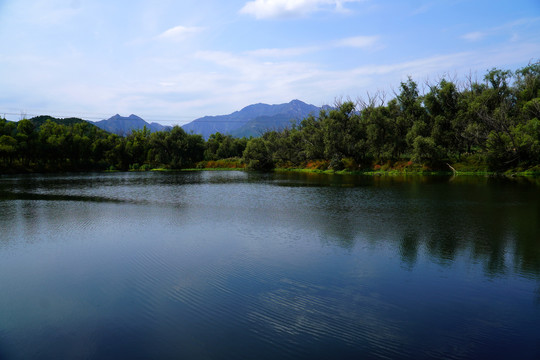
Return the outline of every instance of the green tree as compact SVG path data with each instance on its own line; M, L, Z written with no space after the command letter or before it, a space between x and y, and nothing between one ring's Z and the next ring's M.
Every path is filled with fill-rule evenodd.
M303 148L306 158L310 160L316 160L324 158L324 134L321 122L319 119L312 115L309 115L308 117L301 121L300 130ZM325 111L323 110L319 116L324 115Z
M248 142L244 151L243 157L248 169L253 170L267 171L273 169L275 165L272 158L272 154L270 150L267 145L266 141L262 138L251 138Z
M360 120L360 114L356 110L355 103L348 101L338 105L337 109L332 109L326 112L321 112L320 121L322 125L324 146L324 153L325 159L330 160L331 167L337 170L341 169L343 166L342 162L344 158L352 158L358 162L364 162L366 155L366 136Z
M413 153L412 160L418 163L432 165L430 166L437 165L441 160L442 156L441 154L443 150L440 146L436 144L435 140L431 137L417 136L413 143Z
M50 170L62 170L65 166L67 157L69 156L69 150L66 139L67 130L65 126L57 124L50 120L47 120L40 128L38 136L39 142L39 151L42 155L41 160L45 167Z
M365 124L366 130L366 140L368 150L377 161L383 161L392 157L392 146L394 127L389 108L385 106L367 106L362 112L362 120Z
M206 161L213 160L224 159L237 157L241 157L247 143L247 139L243 138L235 138L230 135L224 135L218 132L211 135L210 136L205 145L204 158Z
M224 135L219 132L210 135L205 145L204 159L208 161L213 160L217 160L218 158L217 152L223 140L224 136Z
M413 136L407 134L415 122L420 121L425 121L425 110L422 106L422 99L420 98L417 84L409 77L407 82L401 82L400 87L401 91L396 97L397 103L399 107L399 113L396 119L396 133L393 158L398 158L409 150L409 146L414 145L410 143L415 141L417 134Z
M128 160L130 165L137 168L141 165L145 164L147 160L147 154L149 149L149 145L150 131L145 125L142 129L132 130L131 132L126 138L125 150L127 154Z
M540 61L530 64L524 68L518 69L515 73L516 77L515 82L515 89L517 98L520 103L523 104L540 97Z
M184 152L182 156L182 162L178 164L180 165L179 168L186 167L194 167L196 163L203 160L204 156L204 140L202 136L197 134L187 134L186 137L185 147L183 148ZM183 131L183 129L177 126L177 128Z
M12 137L8 135L2 135L0 138L0 157L5 165L11 165L11 164L16 153L17 147L17 140Z
M16 136L17 142L17 153L20 158L22 163L26 166L37 156L37 144L36 142L37 134L35 131L33 123L30 120L24 119L17 122L17 132Z
M151 137L149 156L153 165L159 165L175 169L179 169L194 166L196 162L201 161L204 156L205 146L204 141L200 135L188 134L179 126L175 126L169 131L155 132Z
M437 145L444 151L445 156L449 157L454 154L458 156L465 151L463 141L460 135L465 129L465 125L459 115L460 111L460 107L463 103L460 100L461 95L454 84L443 79L436 86L432 86L430 90L424 97L424 102L427 114L430 119L431 128L429 134Z

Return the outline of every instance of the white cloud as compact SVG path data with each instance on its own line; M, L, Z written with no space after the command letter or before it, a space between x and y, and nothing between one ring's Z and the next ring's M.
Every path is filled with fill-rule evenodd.
M246 3L240 11L241 13L251 15L258 19L262 19L288 17L297 17L305 16L313 12L325 9L329 10L341 11L345 10L344 4L351 2L359 2L363 0L254 0Z
M540 52L540 43L531 41L527 44L510 44L420 58L410 61L401 61L397 58L382 62L359 62L359 66L332 68L319 61L315 55L303 61L300 55L340 46L377 46L377 36L356 36L304 47L276 49L262 49L249 52L221 51L194 51L188 55L177 56L148 55L120 72L114 66L93 65L91 60L67 57L57 64L54 58L5 54L0 56L0 72L7 86L20 98L17 102L0 98L2 108L14 108L14 113L18 113L18 106L29 114L35 114L60 111L58 117L77 116L83 111L115 113L136 114L146 119L169 125L178 122L187 122L203 115L230 113L252 103L283 103L295 98L317 105L331 103L334 98L341 96L354 98L378 90L387 90L396 87L410 75L419 83L427 78L450 72L465 76L470 70L482 72L494 66L513 66L534 57ZM96 73L93 78L81 83L76 75L87 67ZM5 69L12 69L10 64L25 64L10 82ZM66 67L62 64L79 64L75 67ZM57 85L53 87L47 86L53 81Z
M536 22L540 21L540 17L536 17L532 18L522 18L511 22L505 23L499 26L486 29L479 31L471 32L461 36L461 38L471 42L475 42L481 40L486 37L491 36L503 34L511 34L513 35L511 40L514 41L519 35L514 31L518 31L520 27L525 28ZM527 31L526 29L523 30Z
M397 61L384 64L370 64L346 69L330 70L315 62L277 60L270 63L263 59L244 53L238 53L215 51L201 51L193 54L203 67L195 72L183 73L176 77L179 92L196 90L200 94L205 94L204 98L194 97L197 101L202 102L200 107L201 115L206 115L210 108L222 108L211 112L215 114L225 114L255 102L277 103L289 101L294 98L300 98L304 101L319 105L330 102L338 95L355 97L379 90L387 91L398 86L400 81L405 81L410 74L418 84L431 77L452 73L464 76L470 71L477 71L481 73L495 64L512 64L528 58L540 51L540 44L531 44L527 46L513 46L437 55L404 62ZM218 65L212 72L204 70L207 63ZM163 104L165 108L173 104Z
M284 48L259 49L245 52L246 55L256 57L264 57L268 58L269 57L274 58L293 57L302 55L318 51L322 48L316 46L312 46L310 47Z
M189 36L199 32L204 29L200 27L193 27L177 26L167 30L159 35L158 34L158 38L168 40L179 41L183 40Z
M278 48L258 49L244 52L245 55L260 58L276 58L295 57L315 52L328 50L332 48L341 47L365 49L373 49L381 46L379 43L380 36L356 36L354 37L350 37L337 40L312 46L285 48Z
M480 32L476 31L478 32L473 32L463 35L462 38L468 41L469 41L473 42L478 41L485 37L488 34L481 32Z
M342 39L336 42L335 46L341 47L364 48L374 47L379 39L379 36L357 36L355 37L351 37Z

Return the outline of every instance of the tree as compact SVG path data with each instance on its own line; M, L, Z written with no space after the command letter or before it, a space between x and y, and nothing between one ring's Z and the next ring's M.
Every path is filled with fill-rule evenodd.
M218 132L211 135L205 144L204 159L208 161L213 160L224 159L236 157L241 157L247 143L247 139L243 138L234 138L230 135L224 135Z
M125 150L128 156L129 160L129 164L137 167L146 163L147 157L150 134L150 130L145 125L142 129L134 130L127 136L126 141Z
M16 136L17 144L17 151L18 155L21 159L22 163L27 167L32 159L33 160L37 152L36 135L33 123L30 120L24 119L17 122L17 132Z
M11 165L12 161L17 149L17 140L12 137L8 135L2 135L0 138L0 157L5 165Z
M262 138L251 138L248 142L244 151L243 157L248 169L255 170L266 171L270 170L274 168L274 163L272 159L272 155L267 145L266 141Z
M431 165L435 165L441 160L442 156L442 148L438 145L436 143L434 139L430 137L417 136L413 143L413 153L412 160L418 163Z
M336 109L332 109L326 112L321 112L320 119L323 131L324 151L325 159L330 160L332 167L337 170L342 168L342 160L345 158L352 158L358 162L362 162L366 155L366 139L365 132L360 121L360 115L356 110L355 104L350 100L338 105Z
M57 124L48 119L41 127L38 135L39 143L39 151L42 155L41 160L49 170L59 170L65 167L67 157L69 156L69 151L66 140L67 131L66 126Z
M312 115L309 115L308 117L301 121L300 125L301 139L305 155L307 159L312 160L324 159L324 135L321 122L320 120ZM319 117L325 114L324 110L320 113Z
M378 107L367 107L362 112L362 120L365 124L366 130L366 140L368 150L376 160L381 161L385 159L390 159L392 154L392 147L391 145L394 137L393 134L394 128L392 123L392 119L390 115L389 108L384 106L380 106Z
M425 109L422 107L417 84L409 77L406 83L401 82L400 86L401 92L396 96L397 104L399 107L399 113L396 119L396 133L393 158L398 158L407 151L409 146L412 146L416 136L411 136L407 137L407 134L416 121L424 121Z
M460 135L465 129L465 124L459 116L461 102L460 99L461 96L454 83L442 79L439 84L431 87L429 92L424 97L424 102L431 129L429 134L434 140L444 151L447 157L453 154L459 154L465 150Z
M211 160L217 160L218 158L217 152L222 142L224 137L220 132L216 132L216 133L210 135L207 141L205 146L204 159L208 161Z
M530 64L524 68L518 69L515 73L516 76L515 85L517 100L523 104L536 98L540 98L540 61Z

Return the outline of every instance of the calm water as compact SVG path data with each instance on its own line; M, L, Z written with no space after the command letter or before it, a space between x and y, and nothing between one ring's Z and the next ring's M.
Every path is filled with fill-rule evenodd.
M482 178L389 178L294 174L251 174L240 172L198 172L194 173L124 173L48 176L0 176L0 359L116 359L120 358L235 359L321 359L325 358L396 359L540 359L540 186L534 183Z

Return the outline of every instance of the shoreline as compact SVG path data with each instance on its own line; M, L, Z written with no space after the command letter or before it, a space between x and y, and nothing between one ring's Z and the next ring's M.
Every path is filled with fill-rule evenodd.
M486 171L445 171L423 170L399 170L395 169L385 170L327 170L307 168L278 168L271 169L269 172L280 173L285 173L289 172L296 173L339 175L376 176L470 176L493 177L515 178L517 177L540 178L540 171L508 171L504 172ZM105 173L128 172L189 172L212 171L240 171L249 172L253 171L245 168L235 167L236 168L220 167L199 168L195 167L193 168L177 169L157 168L142 170L111 170L51 171L40 171L34 172L30 171L24 172L0 172L0 176L11 175L40 174L55 174L78 173Z

